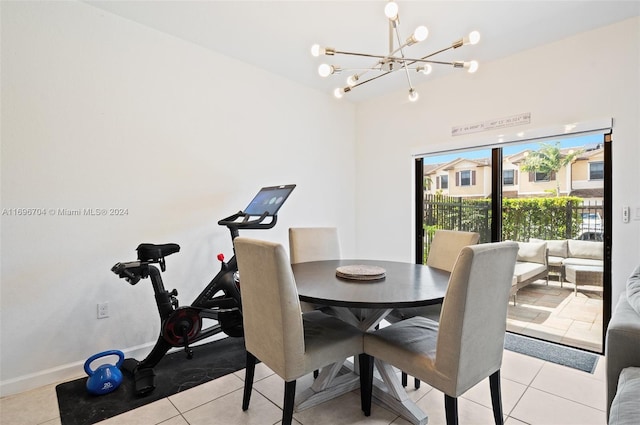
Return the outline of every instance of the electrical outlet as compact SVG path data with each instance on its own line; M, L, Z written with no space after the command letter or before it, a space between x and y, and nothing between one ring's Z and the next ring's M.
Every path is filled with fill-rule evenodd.
M109 316L109 304L108 302L104 302L102 303L98 303L97 306L97 318L99 319L108 318Z

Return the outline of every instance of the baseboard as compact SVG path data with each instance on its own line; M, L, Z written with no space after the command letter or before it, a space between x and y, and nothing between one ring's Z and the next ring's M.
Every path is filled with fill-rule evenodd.
M44 386L56 384L85 376L84 367L85 360L71 363L48 369L34 373L28 374L2 381L0 381L0 397L8 396L20 393ZM146 344L123 350L126 357L143 358L149 353L150 349L154 346L155 342L151 342Z
M30 374L24 375L6 380L0 382L0 397L8 396L20 393L44 386L57 384L85 376L84 367L85 359L80 361L67 364ZM122 350L126 357L131 358L142 359L147 356L155 344L156 341ZM220 339L226 338L228 336L222 332L193 345L205 344ZM172 348L169 353L176 351L182 350L182 348Z

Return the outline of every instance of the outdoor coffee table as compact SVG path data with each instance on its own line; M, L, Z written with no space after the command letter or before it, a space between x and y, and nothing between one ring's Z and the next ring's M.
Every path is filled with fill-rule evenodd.
M580 285L603 286L603 269L599 266L577 265L567 265L565 268L565 277L567 281L574 283L574 295L577 295L577 286Z

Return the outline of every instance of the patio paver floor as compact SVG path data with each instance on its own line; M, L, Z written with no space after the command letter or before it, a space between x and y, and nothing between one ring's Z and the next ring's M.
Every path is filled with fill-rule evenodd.
M551 279L548 286L545 280L540 280L519 290L517 294L517 305L513 306L513 299L510 300L508 312L507 330L524 335L548 340L599 353L602 351L602 288L595 288L588 290L581 286L575 296L573 284L564 281L563 288L558 281Z

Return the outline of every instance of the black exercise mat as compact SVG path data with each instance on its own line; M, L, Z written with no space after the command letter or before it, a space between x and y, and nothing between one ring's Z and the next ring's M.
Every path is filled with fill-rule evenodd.
M86 377L58 385L56 389L62 425L89 425L150 403L244 368L246 359L246 352L244 346L244 339L230 337L198 346L192 347L194 354L193 359L188 360L183 350L165 356L154 369L156 374L156 388L152 393L142 397L135 396L133 378L124 372L123 382L114 392L99 396L90 395L86 390Z
M507 333L505 337L505 349L538 358L543 360L570 367L590 373L594 373L597 363L599 357L595 354L565 346L510 333Z

